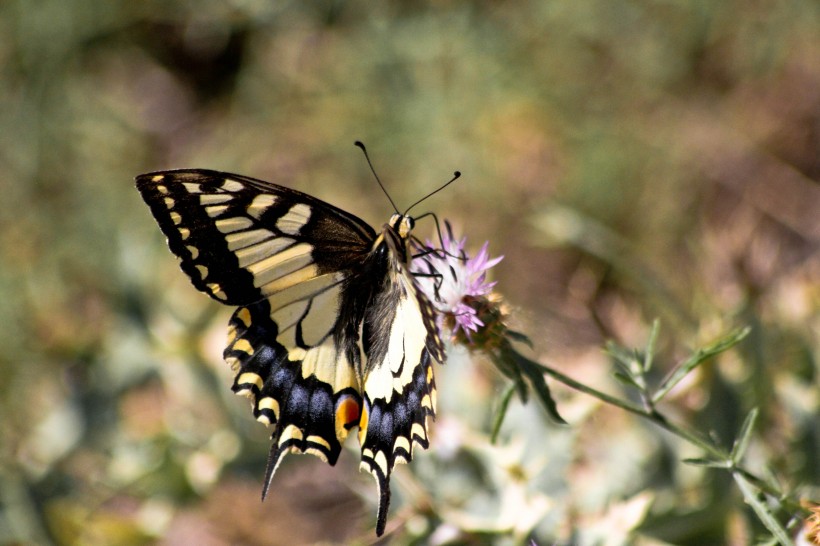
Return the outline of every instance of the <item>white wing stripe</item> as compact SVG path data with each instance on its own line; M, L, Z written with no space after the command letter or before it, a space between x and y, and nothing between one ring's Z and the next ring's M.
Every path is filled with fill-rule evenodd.
M290 235L298 235L301 229L306 225L310 218L311 214L311 209L309 205L302 203L297 203L290 210L277 221L276 226L281 232Z
M300 243L251 265L247 269L254 275L254 286L259 287L264 286L285 276L301 269L310 264L312 260L311 254L312 246L306 243Z
M258 243L276 236L273 232L265 229L256 229L247 231L239 233L232 233L226 236L226 240L229 250L234 251Z
M280 237L281 238L269 239L261 242L238 250L235 253L239 261L239 266L244 268L249 266L278 253L295 242L291 239Z
M240 216L217 220L215 223L216 228L221 232L226 234L249 228L253 225L253 221L249 218L241 216Z
M260 194L255 197L247 209L248 214L258 220L266 210L276 202L277 198L276 196L269 194Z
M216 205L224 203L229 201L233 198L232 194L223 193L219 194L200 194L200 204L203 206Z

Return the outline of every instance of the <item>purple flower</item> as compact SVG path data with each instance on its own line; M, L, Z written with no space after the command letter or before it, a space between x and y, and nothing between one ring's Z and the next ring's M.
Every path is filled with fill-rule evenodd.
M503 256L490 259L488 251L488 242L485 242L477 254L471 258L465 251L466 237L459 240L454 239L449 223L445 222L446 230L442 238L442 249L437 249L428 241L425 247L418 248L424 253L412 261L411 269L414 273L422 275L416 277L423 291L446 320L452 318L452 332L455 337L462 329L468 341L472 341L472 335L485 325L477 310L476 301L486 299L496 282L487 282L487 271L502 260Z

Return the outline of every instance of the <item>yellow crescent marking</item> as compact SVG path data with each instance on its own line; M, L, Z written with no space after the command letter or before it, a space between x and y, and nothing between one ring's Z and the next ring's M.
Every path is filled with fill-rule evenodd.
M411 448L410 441L406 437L402 436L398 436L395 441L393 449L394 453L400 449L404 449L409 453L411 452Z
M181 223L182 219L181 215L179 213L175 212L170 212L170 217L172 221L175 225L179 225Z
M329 442L324 438L318 435L311 435L307 437L307 441L313 443L320 445L330 450L331 446Z
M326 454L319 449L311 447L310 447L305 450L305 453L310 454L316 456L324 462L328 463L328 459Z
M263 381L261 377L257 374L250 372L245 372L238 377L237 383L240 385L256 385L260 390L263 385Z
M194 246L186 245L186 249L188 250L191 255L192 260L197 258L199 254L199 249Z
M164 198L164 202L167 208L172 208L175 204L175 200L169 197L165 197L167 198Z
M248 354L249 356L254 354L254 349L250 343L245 339L240 339L233 345L232 349L244 352Z
M386 475L390 471L385 453L382 451L378 451L373 459L377 466L379 466Z
M164 176L165 175L156 175L152 177L152 181L155 182L159 182L163 180Z
M427 438L426 429L421 425L417 423L413 423L411 427L411 436L417 436L425 441Z
M274 416L278 421L280 408L279 403L277 400L271 397L265 397L258 402L257 407L259 410L263 410L268 409L272 411Z
M250 326L252 322L251 316L249 310L246 308L242 308L236 313L235 317L243 323L246 328Z
M235 394L238 395L244 396L252 399L254 398L254 394L253 393L249 388L245 387L240 387L239 390L235 391Z
M187 228L179 228L179 233L181 237L183 240L187 239L190 235L190 230Z
M208 268L205 266L197 263L196 268L200 274L200 275L203 279L207 277L208 273Z
M303 439L304 435L303 431L295 425L291 424L286 427L283 431L279 438L279 446L291 439L299 440Z
M225 358L225 361L234 372L237 372L239 367L241 366L241 362L235 357L231 356Z

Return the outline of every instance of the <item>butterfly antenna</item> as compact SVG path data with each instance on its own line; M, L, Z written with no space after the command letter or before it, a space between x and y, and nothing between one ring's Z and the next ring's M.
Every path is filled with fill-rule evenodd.
M459 178L461 175L460 171L455 171L452 179L437 189L428 194L414 203L405 211L404 216L408 214L411 209L422 202L445 188Z
M365 146L361 141L355 141L355 146L359 147L363 152L370 169L376 180L379 185L387 197L389 201L393 207L396 213L399 214L398 209L384 186L380 180L372 164Z

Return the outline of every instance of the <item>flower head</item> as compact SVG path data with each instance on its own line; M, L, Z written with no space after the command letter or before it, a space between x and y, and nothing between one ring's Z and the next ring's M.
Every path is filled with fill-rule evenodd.
M442 237L442 247L436 250L428 240L426 247L419 248L424 252L412 262L411 269L415 273L422 289L451 327L453 336L457 337L461 331L469 341L486 324L481 312L482 302L486 301L496 283L487 281L487 271L502 260L503 256L490 259L487 241L475 256L471 257L465 252L466 238L458 239L454 238L450 225L445 222L446 230Z

